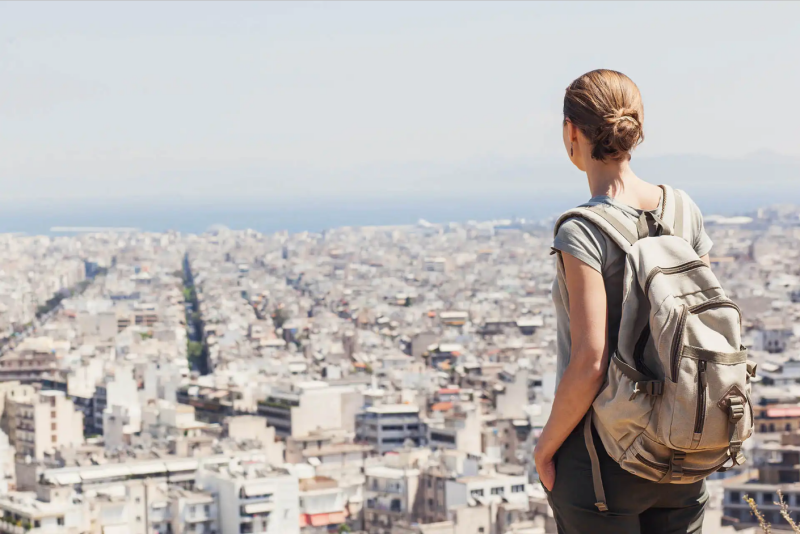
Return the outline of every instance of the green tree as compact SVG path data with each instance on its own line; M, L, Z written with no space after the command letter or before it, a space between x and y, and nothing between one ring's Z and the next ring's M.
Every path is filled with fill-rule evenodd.
M202 357L203 353L203 347L202 343L191 340L187 342L187 354L190 361L198 360Z
M285 323L290 318L288 312L285 308L278 308L272 315L273 322L276 328L281 328Z

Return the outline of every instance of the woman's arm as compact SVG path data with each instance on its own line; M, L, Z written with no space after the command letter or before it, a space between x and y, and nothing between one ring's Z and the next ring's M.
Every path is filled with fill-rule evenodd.
M585 415L603 384L608 363L607 330L607 300L602 274L568 253L562 253L569 297L571 343L570 361L559 384L550 416L537 443L534 456L539 478L548 490L552 489L555 479L554 454Z

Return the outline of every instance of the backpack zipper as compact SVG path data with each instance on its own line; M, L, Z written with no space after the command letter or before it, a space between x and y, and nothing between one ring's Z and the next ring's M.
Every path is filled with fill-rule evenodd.
M681 313L673 340L671 355L671 378L673 382L677 382L677 378L680 350L682 345L684 329L688 315L689 309L686 305L682 305L682 309Z
M707 301L693 306L688 310L693 314L697 314L702 313L710 309L722 307L727 307L735 309L738 313L741 320L741 310L734 302L724 297L707 300Z
M680 352L683 338L683 332L687 318L689 313L696 315L715 308L728 307L734 309L738 312L741 321L741 310L734 302L724 297L718 297L690 307L684 305L680 316L671 351L671 377L673 382L677 382L677 376Z
M663 267L654 267L648 274L645 284L644 292L646 297L648 295L650 286L656 275L661 274L670 275L679 274L703 267L708 267L702 260L694 260L674 267L661 268Z
M652 468L665 473L669 470L669 465L655 462L646 458L639 453L636 453L635 458L645 465Z
M726 458L724 461L713 467L704 469L683 468L683 473L688 476L707 476L719 470L727 461ZM665 473L669 470L669 465L653 461L646 458L639 453L636 453L635 458L643 464L656 470Z
M706 372L707 366L707 362L701 359L698 363L698 383L699 391L697 401L697 407L694 430L695 435L702 433L704 425L706 410L706 402L707 380Z

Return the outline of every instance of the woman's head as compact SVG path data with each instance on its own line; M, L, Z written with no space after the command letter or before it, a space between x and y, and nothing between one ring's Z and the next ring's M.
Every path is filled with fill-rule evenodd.
M564 137L567 150L575 163L574 144L576 139L582 142L584 150L592 159L602 161L629 159L631 150L644 140L643 126L644 116L641 96L638 88L632 80L620 72L603 69L599 69L586 73L575 80L567 87L564 102ZM578 132L584 136L581 140Z

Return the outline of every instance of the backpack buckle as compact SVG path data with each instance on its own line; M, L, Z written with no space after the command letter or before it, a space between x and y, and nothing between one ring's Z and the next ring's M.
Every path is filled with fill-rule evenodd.
M742 452L742 440L731 440L729 448L729 454L734 466L741 465L746 462L746 458Z
M638 382L634 382L632 394L629 399L631 401L635 400L640 392L649 396L660 396L663 392L663 382L657 381L640 381Z
M731 397L728 402L729 402L729 422L734 423L738 422L744 415L744 406L741 397Z
M686 457L686 453L682 451L673 450L672 455L671 468L671 472L670 476L672 482L677 482L681 480L683 476L683 463Z

